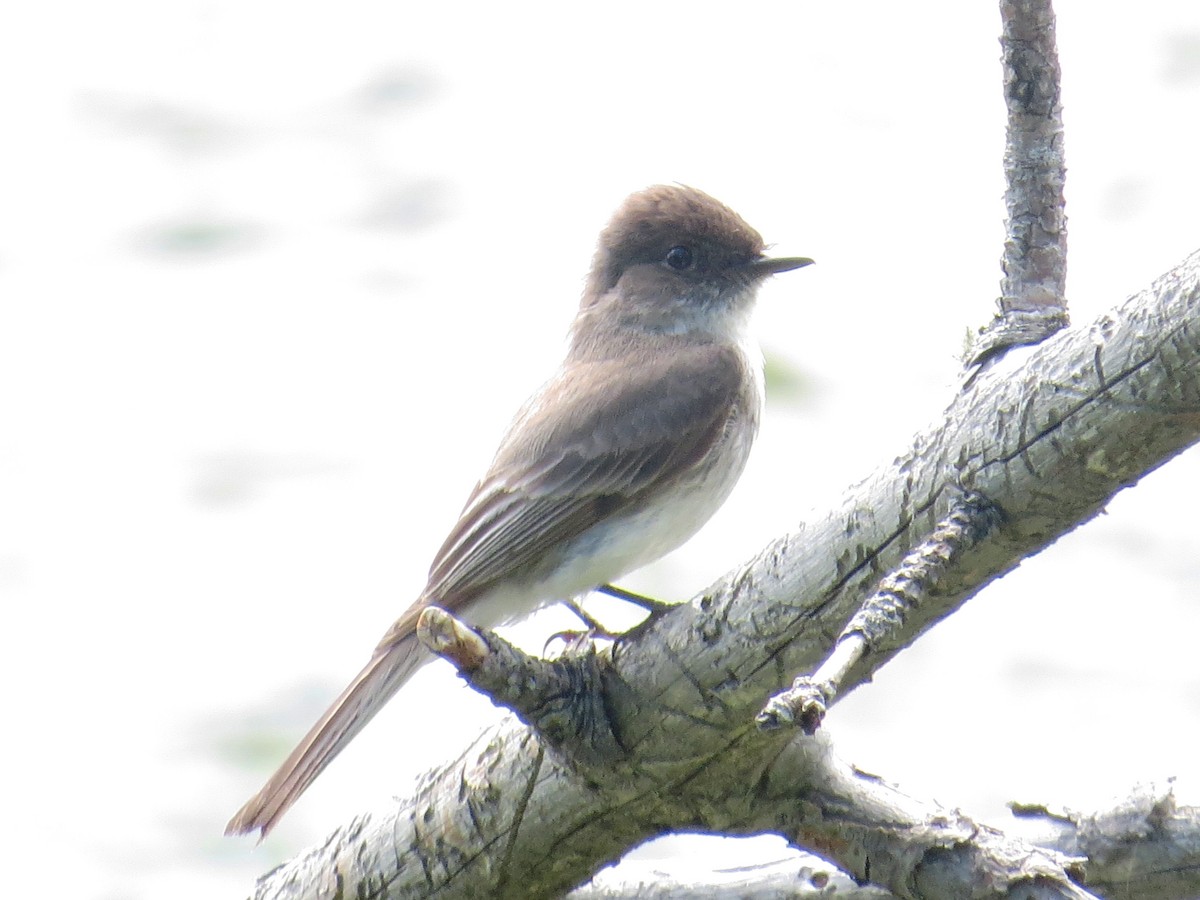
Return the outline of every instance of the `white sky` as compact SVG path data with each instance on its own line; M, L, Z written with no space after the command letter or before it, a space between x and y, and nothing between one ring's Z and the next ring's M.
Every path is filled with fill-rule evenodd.
M9 618L0 678L10 729L3 818L32 878L54 871L64 851L95 898L245 894L255 876L387 796L461 743L464 730L420 719L452 702L494 713L436 665L423 674L322 778L261 849L219 836L225 821L359 666L391 619L417 594L429 560L517 404L556 364L597 231L626 193L660 180L692 183L732 205L783 252L814 256L819 265L774 281L757 318L767 352L790 363L812 388L802 400L772 404L750 469L724 511L688 548L628 583L674 599L688 597L900 450L947 402L964 333L987 319L998 288L1003 124L995 7L944 0L920 6L878 3L503 5L205 2L27 5L9 13L0 50L5 135L0 182L0 591ZM845 756L913 791L1000 821L1009 798L1088 806L1145 778L1181 775L1181 797L1195 804L1200 685L1194 660L1200 545L1191 521L1200 463L1192 451L1113 503L1109 513L981 595L834 712L828 723ZM1069 177L1070 301L1083 325L1199 245L1200 7L1184 2L1102 3L1059 2ZM532 648L564 621L551 614L516 633ZM270 731L256 768L230 749Z

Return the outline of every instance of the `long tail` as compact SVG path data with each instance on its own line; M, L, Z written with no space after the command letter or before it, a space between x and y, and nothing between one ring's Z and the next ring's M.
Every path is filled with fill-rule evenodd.
M407 636L379 648L371 660L334 702L260 791L243 806L226 826L225 835L244 834L259 829L263 838L313 781L374 716L430 655L411 632Z

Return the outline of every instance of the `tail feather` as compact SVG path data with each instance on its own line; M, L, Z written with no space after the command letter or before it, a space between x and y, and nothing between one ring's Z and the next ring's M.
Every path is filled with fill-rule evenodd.
M258 829L264 838L280 818L302 794L312 782L430 656L411 632L393 643L381 645L371 660L334 702L260 791L247 802L227 824L225 834L246 834Z

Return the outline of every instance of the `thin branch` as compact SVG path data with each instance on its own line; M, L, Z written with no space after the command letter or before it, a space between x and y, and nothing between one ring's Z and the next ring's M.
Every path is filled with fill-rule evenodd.
M950 568L958 563L963 554L994 533L1000 522L1000 512L981 495L971 493L955 499L950 512L919 545L904 558L896 569L888 573L843 630L829 656L811 676L799 675L790 688L771 697L755 721L761 729L773 729L789 724L796 724L807 734L813 734L820 725L828 708L836 698L842 682L850 670L875 646L902 631L910 614Z
M1066 173L1060 91L1061 76L1055 40L1055 17L1050 0L1002 0L1000 6L1003 26L1001 39L1004 69L1004 93L1008 116L1005 155L1007 233L1002 260L1003 277L997 315L980 333L968 354L967 366L977 365L1015 345L1037 343L1069 324L1065 292L1067 241L1064 188Z

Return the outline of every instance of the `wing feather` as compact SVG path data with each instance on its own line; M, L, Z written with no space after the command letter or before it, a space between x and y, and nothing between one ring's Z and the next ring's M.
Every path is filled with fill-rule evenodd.
M457 606L499 581L534 566L555 549L605 519L647 499L699 465L716 442L723 440L728 419L738 413L748 365L736 350L724 346L701 344L658 356L635 372L607 359L574 366L539 393L512 425L489 471L468 500L460 518L433 561L425 594L433 602Z

